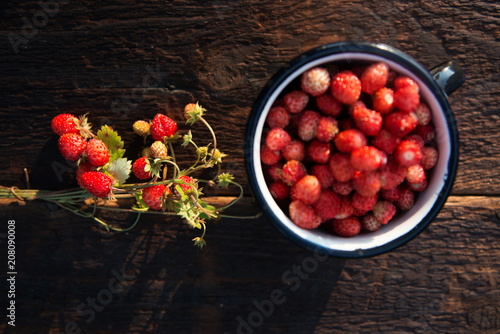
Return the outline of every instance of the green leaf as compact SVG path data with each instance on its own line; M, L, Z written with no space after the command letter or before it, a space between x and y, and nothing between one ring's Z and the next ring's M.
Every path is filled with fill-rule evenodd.
M111 162L119 158L122 158L125 152L124 145L124 143L118 133L111 128L107 125L103 125L97 133L97 138L104 142L109 149L110 157L110 162Z
M124 158L118 158L110 163L106 168L106 172L111 176L112 176L116 184L119 186L123 185L130 175L132 168L132 162Z

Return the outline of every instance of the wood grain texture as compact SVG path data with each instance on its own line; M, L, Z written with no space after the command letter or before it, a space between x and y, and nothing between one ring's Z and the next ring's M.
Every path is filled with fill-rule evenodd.
M25 204L0 202L0 245L4 246L5 221L16 219L18 327L14 329L1 322L0 331L7 333L70 333L72 324L83 333L384 333L498 333L500 329L499 276L500 145L498 104L500 91L500 5L494 1L433 0L429 1L269 1L167 1L147 0L59 1L57 6L41 8L51 1L5 1L0 4L0 185L25 187L23 169L27 167L33 188L60 189L74 185L72 167L61 158L49 126L51 118L60 112L87 113L96 127L108 122L124 137L128 158L136 158L142 144L130 128L135 119L151 119L158 112L167 112L186 131L181 112L185 103L198 101L209 110L207 117L219 136L221 150L229 155L225 165L249 191L244 162L245 129L254 100L273 74L299 54L321 44L351 40L383 42L401 49L430 69L445 60L457 60L466 73L467 82L449 97L460 135L460 162L452 196L431 226L411 242L388 254L360 260L323 259L285 239L265 216L255 220L224 219L209 226L208 247L200 251L192 247L194 232L177 219L148 215L133 231L121 234L108 233L96 224L40 202ZM196 124L195 139L206 141L210 133ZM257 208L247 199L236 211L250 213ZM125 226L134 220L130 215L111 215ZM259 310L274 296L277 301L271 310ZM191 159L192 151L177 154L181 161ZM233 190L210 195L235 195Z

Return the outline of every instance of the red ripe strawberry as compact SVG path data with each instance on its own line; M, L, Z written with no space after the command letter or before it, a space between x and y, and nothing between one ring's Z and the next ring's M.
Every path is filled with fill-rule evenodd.
M387 164L380 168L381 184L382 189L391 189L396 187L403 182L406 176L406 168L398 164L393 160L389 160Z
M344 237L353 237L359 234L361 230L361 224L358 218L354 217L349 217L342 219L336 219L332 221L333 231L338 235Z
M361 92L361 82L357 76L353 72L345 70L339 73L333 77L331 84L331 92L332 96L342 103L347 104L351 104L355 102L359 99Z
M352 201L350 196L340 196L341 200L340 210L334 218L337 219L342 219L347 218L353 215L355 210L353 206L352 205Z
M320 184L318 180L315 176L311 175L306 175L300 179L297 183L292 186L290 195L293 201L298 200L306 204L311 205L315 203L319 199L321 192L321 188Z
M372 146L363 146L352 151L350 156L350 160L351 164L356 170L365 171L371 171L375 170L379 168L381 164L381 156L380 151L376 148Z
M400 187L398 187L400 196L399 197L396 201L395 203L399 209L404 210L410 210L414 205L415 196L413 191L406 186L404 185Z
M76 161L81 157L84 152L87 145L86 141L83 137L78 134L74 133L66 133L61 136L58 141L58 147L60 152L65 159L72 161Z
M348 106L348 113L351 118L353 114L355 109L360 108L367 108L365 103L363 101L359 100Z
M307 205L300 201L296 200L290 203L289 208L289 212L290 218L294 224L301 228L306 229L315 229L321 224L322 220L319 216L315 214L314 210L311 206Z
M155 115L155 116L152 122L150 130L153 140L158 141L163 141L165 137L168 138L174 135L177 131L177 124L171 119L165 115L159 113Z
M284 164L281 173L281 178L287 185L291 186L295 184L307 174L306 168L301 162L294 160L290 160Z
M89 140L86 147L85 153L88 161L94 166L104 166L109 160L110 155L109 150L105 143L98 139L94 138Z
M395 90L394 97L394 106L398 108L402 111L407 113L415 111L420 102L420 99L418 87L412 86L409 86L401 88Z
M380 201L375 204L375 205L372 211L377 220L383 225L385 225L392 219L396 212L396 207L391 202L385 201Z
M162 210L162 203L164 198L166 194L170 193L170 192L165 185L161 184L162 185L157 185L144 188L142 191L142 198L148 207L154 210Z
M421 151L422 151L422 158L420 163L425 170L429 170L433 168L436 164L438 160L439 155L438 151L434 148L430 146L424 146Z
M340 132L334 139L335 145L339 151L345 153L351 153L354 149L362 147L367 145L367 139L365 135L360 130L356 129L350 129Z
M329 162L329 168L332 175L337 181L344 182L351 180L355 172L355 170L350 161L350 156L345 154L339 153L335 153L331 158Z
M267 125L271 128L285 128L289 124L291 116L285 108L280 106L278 106L270 109L268 114L266 118Z
M60 114L52 119L51 124L52 129L56 134L60 136L66 133L74 133L78 134L79 130L77 128L78 123L79 125L79 120L74 115L70 114Z
M301 77L301 89L306 93L312 96L318 96L326 92L330 86L331 79L328 70L324 68L320 67L315 67L303 73Z
M357 126L366 136L375 136L379 131L381 129L383 120L381 115L377 111L366 108L359 107L353 109L352 116Z
M304 92L299 90L295 90L286 94L283 98L283 102L285 107L288 111L288 112L292 114L296 114L304 110L307 105L309 101L309 96Z
M361 83L362 91L370 95L374 93L381 88L385 87L388 79L389 69L388 65L382 62L381 62L370 65L364 71L361 76Z
M427 189L428 185L428 182L426 178L423 182L417 183L407 183L408 187L412 190L416 192L421 192Z
M377 194L370 196L364 196L357 192L355 192L352 196L351 201L352 199L352 206L356 209L364 211L368 211L372 210L378 199L378 195Z
M422 156L421 150L419 146L415 143L411 141L402 141L395 150L394 154L394 158L396 162L400 165L404 167L408 167L415 164L419 164L421 160Z
M94 171L90 171L85 173L81 177L81 181L84 188L88 191L94 196L102 198L108 197L111 191L110 188L112 183L112 179L107 175L101 172Z
M324 189L329 188L332 184L334 180L333 176L330 171L329 166L325 164L316 164L312 166L310 171L312 175L316 176L316 177L320 183L321 188Z
M385 87L375 92L373 96L373 102L372 100L373 109L378 112L382 115L387 115L392 111L394 104L394 93L392 89Z
M195 181L193 178L187 175L183 175L178 178L178 179L183 182L178 184L182 189L182 191L186 194L192 193L194 188L197 188ZM176 189L174 193L178 196L180 196Z
M415 128L414 133L420 135L424 141L424 143L428 143L435 139L435 135L436 135L434 126L430 123L426 125L420 125Z
M82 180L82 175L87 172L92 171L96 170L95 169L88 161L82 161L78 166L76 173L76 178L77 182L80 187L84 188Z
M325 93L325 94L319 96L315 98L317 108L325 115L327 116L336 117L341 113L343 107L342 103L337 100L329 93Z
M273 165L267 166L267 173L271 178L273 181L280 180L281 180L281 176L282 170L284 164L281 162L279 162Z
M149 165L149 161L148 161L147 157L144 156L136 160L133 164L132 169L134 174L137 178L142 180L149 179L153 176L152 175L151 171L145 171L145 167Z
M418 124L418 120L415 113L406 113L401 111L397 111L392 113L385 117L384 122L384 127L395 136L401 138L405 136L415 129Z
M269 190L274 199L278 200L279 201L284 200L288 198L290 193L290 189L288 185L286 185L283 181L279 180L278 180L276 181L275 181L269 185Z
M331 186L332 190L336 193L340 195L345 196L349 195L354 189L354 187L351 181L343 182L339 182L341 181L334 180Z
M404 140L411 141L417 144L421 150L424 146L424 141L420 135L416 134L409 134L402 139Z
M330 158L331 148L331 144L327 142L323 142L316 139L314 139L309 145L307 149L307 152L309 156L312 160L313 162L321 164L327 164Z
M291 142L291 138L289 134L284 129L280 128L274 128L269 131L269 132L266 138L266 145L271 149L275 151L282 150Z
M284 148L282 152L283 156L287 161L292 160L302 161L304 159L305 155L305 146L303 142L299 140L291 140L291 142Z
M372 140L372 145L379 149L380 150L388 154L392 154L394 150L401 141L402 140L398 137L397 137L387 130L382 128Z
M421 125L426 125L430 123L432 119L432 114L430 108L424 103L420 103L415 110L418 120L418 124Z
M302 115L299 122L298 127L298 136L304 141L309 141L316 137L317 131L318 126L321 119L321 115L317 112L309 110L306 110Z
M416 164L411 166L406 169L406 179L408 183L423 183L426 178L425 172L423 167L419 164Z
M321 193L319 199L313 206L316 214L321 217L323 222L334 218L339 212L341 204L341 197L332 191L325 189Z
M379 171L369 171L365 172L361 171L357 171L353 177L353 181L354 189L362 195L365 196L372 196L378 193L381 188L381 177Z
M339 132L337 120L331 117L322 117L319 122L316 135L316 138L321 141L326 142L330 142L336 135Z
M395 188L385 189L381 189L380 194L383 199L389 201L389 202L393 202L397 201L400 197L400 188L398 187L393 187Z
M264 144L261 148L260 154L261 162L266 165L273 165L279 162L282 157L282 155L280 151L276 151L272 150Z
M379 230L382 225L376 218L372 213L368 213L362 217L361 222L362 228L370 232L374 232Z
M398 76L394 81L394 87L396 90L399 89L407 87L413 87L417 89L418 91L418 85L415 81L408 77L404 76Z

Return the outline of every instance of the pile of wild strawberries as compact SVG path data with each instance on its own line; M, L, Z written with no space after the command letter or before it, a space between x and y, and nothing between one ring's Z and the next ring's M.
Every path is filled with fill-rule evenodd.
M266 118L265 141L261 148L261 160L266 173L270 192L277 202L287 207L290 219L298 226L305 229L314 229L321 226L338 236L351 237L365 231L374 232L389 222L399 210L408 210L413 207L417 193L426 189L430 170L434 167L438 159L438 152L434 141L435 135L431 112L425 101L421 101L418 84L410 78L393 72L386 63L380 62L367 65L355 65L348 68L341 68L335 65L315 67L303 73L298 81L290 86L273 105Z

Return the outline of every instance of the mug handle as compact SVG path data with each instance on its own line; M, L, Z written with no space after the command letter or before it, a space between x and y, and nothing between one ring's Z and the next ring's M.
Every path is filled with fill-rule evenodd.
M465 73L457 62L451 61L446 61L436 66L429 71L436 81L444 91L447 96L451 94L462 85L465 81Z

